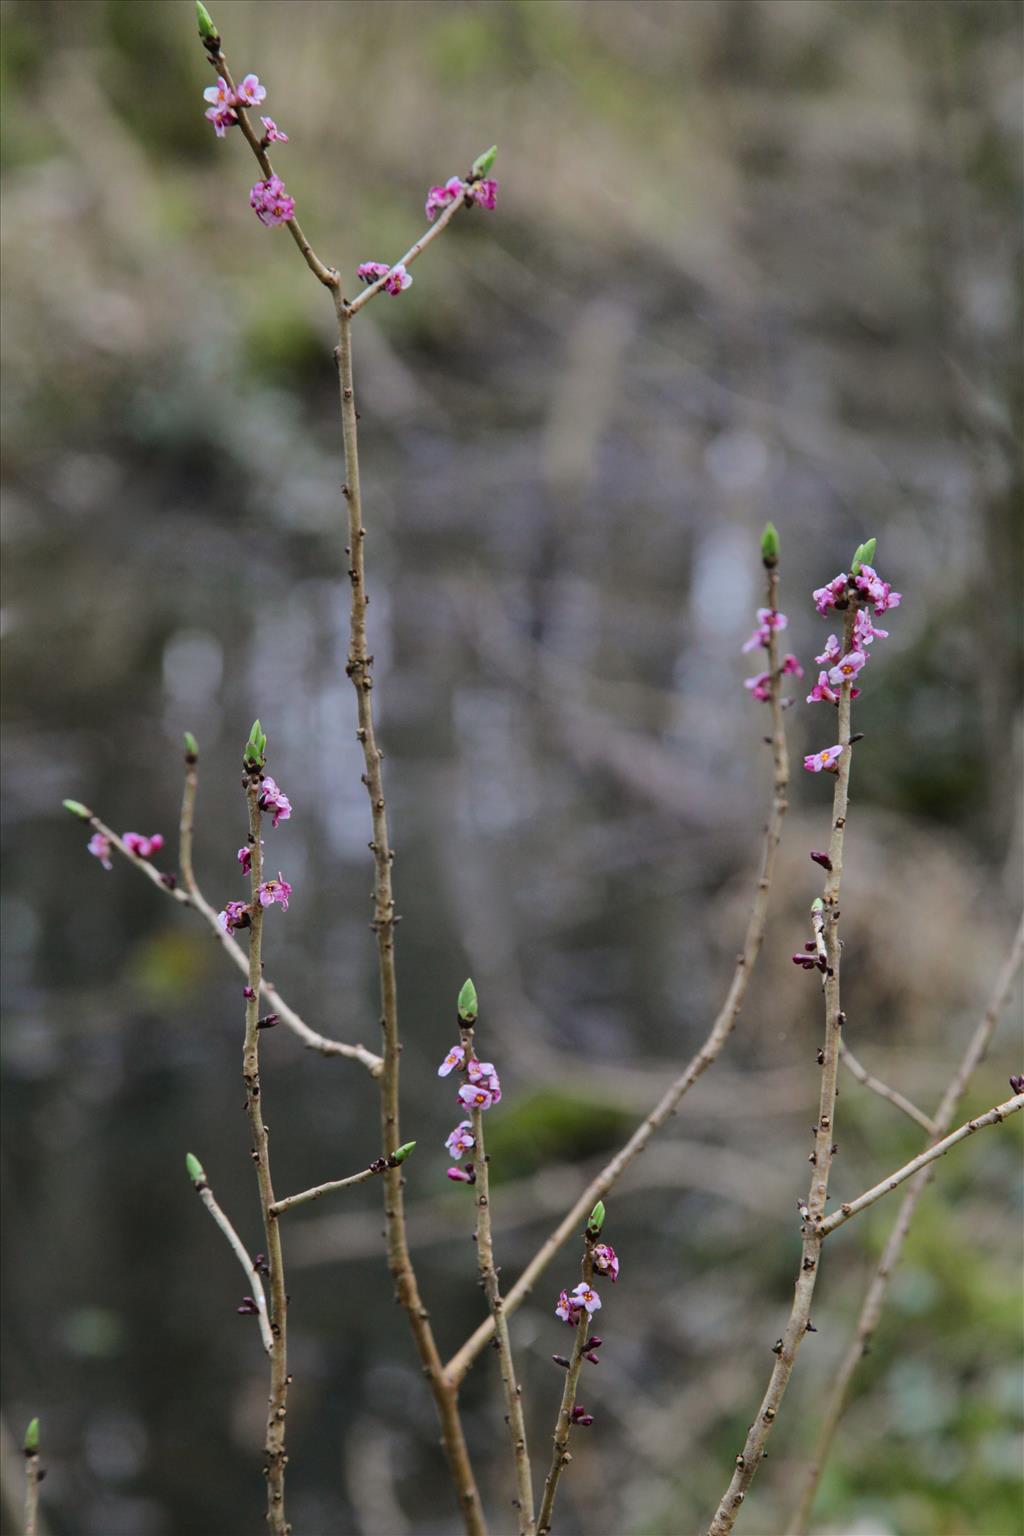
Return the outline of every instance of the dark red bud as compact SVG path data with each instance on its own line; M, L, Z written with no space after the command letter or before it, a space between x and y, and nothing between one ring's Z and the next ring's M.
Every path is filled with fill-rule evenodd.
M278 1025L280 1021L278 1013L270 1013L257 1021L257 1029L269 1029Z
M593 1352L588 1352L583 1355L583 1358L594 1365L600 1365L600 1360L597 1354Z
M564 1357L556 1354L551 1357L554 1362L555 1363L565 1369L570 1369L570 1361Z
M161 884L171 891L175 890L177 886L177 876L172 872L165 872L160 875Z
M243 989L243 995L246 1000L253 1000L256 994L253 988L249 986L245 986Z
M810 858L828 871L832 871L833 867L832 862L827 852L811 850L810 853Z
M1020 1075L1011 1075L1009 1079L1009 1083L1015 1094L1019 1094L1024 1092L1024 1074Z
M591 1336L586 1342L584 1348L587 1350L597 1349L601 1347L603 1340L596 1336Z

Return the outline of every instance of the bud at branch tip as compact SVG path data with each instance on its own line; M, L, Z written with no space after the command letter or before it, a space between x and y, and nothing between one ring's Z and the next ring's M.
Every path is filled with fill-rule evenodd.
M391 1156L391 1160L392 1164L400 1164L408 1158L416 1146L416 1141L411 1141L397 1148Z
M201 0L196 0L196 9L197 23L199 34L204 43L208 42L219 42L219 34L210 14Z
M27 1427L24 1440L24 1448L26 1455L33 1455L38 1453L39 1445L39 1417L33 1417Z
M777 563L780 549L778 531L770 520L765 526L761 541L761 550L762 560L766 567L771 568Z
M198 757L198 744L194 735L189 731L184 731L184 744L186 756L192 758Z
M63 807L73 815L81 819L88 821L91 817L91 813L88 808L78 801L71 799L64 799L62 802Z
M606 1209L603 1201L599 1200L595 1205L588 1220L588 1231L593 1234L599 1233L603 1226L606 1213Z
M457 1004L459 1020L467 1024L472 1024L476 1019L478 1011L478 999L476 989L472 979L467 979L460 991Z
M195 1185L207 1182L206 1176L203 1167L197 1158L189 1152L186 1156L186 1166L189 1177Z

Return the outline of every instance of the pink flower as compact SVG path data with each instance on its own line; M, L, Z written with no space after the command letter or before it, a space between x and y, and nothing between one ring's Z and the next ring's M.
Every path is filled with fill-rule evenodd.
M457 1067L462 1068L465 1056L465 1049L460 1045L456 1045L448 1054L437 1071L438 1077L444 1077Z
M461 1158L463 1153L475 1146L475 1139L472 1133L472 1123L468 1120L463 1120L450 1134L446 1140L445 1145L450 1154L457 1160Z
M241 872L243 876L247 876L251 873L252 855L252 846L248 844L238 849L236 857L241 867ZM261 848L263 840L261 838L260 843Z
M824 652L814 658L819 666L830 666L840 659L842 652L841 647L836 635L832 634L828 639Z
M613 1247L607 1244L598 1244L593 1248L592 1255L594 1268L600 1273L609 1275L613 1283L617 1281L619 1270L619 1261Z
M889 583L883 581L871 566L862 565L854 580L858 590L874 604L874 612L877 617L889 609L899 606L901 602L901 594L893 591Z
M564 1322L574 1326L578 1320L580 1309L570 1298L567 1292L563 1289L560 1293L558 1303L555 1310L556 1315Z
M229 934L236 930L250 925L251 909L247 903L236 901L227 902L226 908L218 916L218 921L221 927Z
M204 113L205 118L213 124L217 138L224 138L228 128L238 123L238 119L236 113L228 107L212 106Z
M252 107L261 104L267 95L266 91L255 74L250 73L246 75L236 89L236 104Z
M267 775L262 782L259 800L259 808L264 812L273 812L272 826L275 830L280 820L290 819L292 808L290 800L279 788L275 780Z
M760 646L768 647L771 630L782 631L788 626L788 618L780 612L760 607L757 611L757 627L751 636L742 648L742 652L746 653Z
M841 745L836 745L804 757L804 766L806 770L817 773L823 770L832 771L838 771L835 766L844 749Z
M831 668L828 674L829 682L835 687L841 686L844 682L848 682L859 673L868 659L865 653L855 650L843 656L837 664Z
M390 269L387 264L379 262L364 262L357 267L357 275L365 284L372 284L386 276Z
M287 910L292 891L291 885L285 881L279 870L278 878L265 881L258 887L258 894L260 905L264 907L277 903L282 905L283 910Z
M476 1087L483 1087L491 1094L491 1105L498 1103L502 1096L499 1078L492 1063L479 1061L475 1058L471 1058L467 1066L467 1075L469 1083Z
M287 143L289 140L289 136L278 128L275 122L272 118L262 115L261 120L265 130L265 138L267 142L276 142Z
M469 194L475 203L489 210L494 210L496 206L496 199L498 188L498 181L490 179L484 179L470 185Z
M784 658L781 671L783 675L793 675L801 679L804 677L804 670L794 655L788 652Z
M204 90L203 95L204 99L216 108L223 110L231 109L235 104L235 98L225 80L222 76L218 76L216 84Z
M250 205L265 226L271 227L285 223L293 218L295 210L294 199L287 194L285 186L281 179L275 175L266 180L255 183L250 191Z
M751 690L754 699L760 701L771 701L771 673L766 671L759 674L753 678L745 679L744 687Z
M472 1185L477 1181L473 1164L467 1164L465 1169L457 1167L449 1167L446 1171L447 1177L453 1181L464 1182Z
M87 845L88 852L99 860L103 868L109 871L113 867L110 859L111 847L110 839L104 834L97 832L90 839Z
M384 283L384 290L393 296L397 296L412 284L413 278L407 271L403 263L399 263L390 270Z
M830 582L823 587L815 590L812 595L818 612L823 615L843 598L849 578L847 572L842 572Z
M580 1282L573 1290L571 1299L576 1306L585 1310L589 1316L601 1308L602 1303L597 1292L585 1282Z
M888 638L889 632L876 627L866 609L861 608L856 612L853 639L855 648L860 649L871 644L875 638Z
M467 1107L485 1110L489 1108L497 1101L490 1088L481 1083L466 1082L458 1089L458 1097L461 1104Z
M133 832L125 832L122 836L122 841L128 850L140 858L147 859L162 848L164 840L161 834L157 833L148 838Z
M838 696L828 685L828 673L824 670L819 673L818 680L807 697L806 702L826 701L834 704L838 704Z
M437 214L457 198L466 193L467 189L466 185L459 177L451 177L444 186L434 186L430 188L425 207L426 215L429 221L433 222Z

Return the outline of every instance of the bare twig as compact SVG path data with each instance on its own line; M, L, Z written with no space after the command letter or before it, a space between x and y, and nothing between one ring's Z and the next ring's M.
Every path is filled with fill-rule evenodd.
M86 816L82 818L94 831L100 832L125 859L148 878L155 887L181 905L195 910L206 922L224 952L248 979L249 962L245 949L219 924L217 912L206 900L197 884L192 866L191 845L197 779L195 762L186 765L180 829L180 858L185 889L170 881L151 864L130 850L116 833L85 807ZM259 983L260 992L280 1019L308 1048L326 1056L340 1056L359 1061L375 1078L380 1076L383 1064L380 1057L360 1044L352 1045L323 1036L309 1027L297 1012L288 1005L272 983L262 976Z
M256 1305L262 1341L268 1356L273 1354L274 1342L270 1327L265 1294L260 1274L232 1224L216 1200L201 1168L198 1177L193 1177L193 1185L210 1214L223 1233L236 1256L253 1291L252 1298Z
M383 1157L358 1173L339 1180L324 1183L278 1201L271 1207L271 1215L279 1216L288 1210L318 1199L323 1195L360 1184L386 1171L389 1164Z
M805 1536L817 1489L835 1433L843 1413L852 1378L879 1324L888 1291L889 1280L899 1260L918 1205L935 1172L930 1166L911 1178L898 1215L866 1293L853 1338L836 1373L822 1417L813 1456L805 1474L797 1507L788 1527L786 1536ZM934 1116L934 1136L940 1137L947 1132L969 1082L986 1053L1024 957L1024 923L1022 919L1009 954L998 975L988 1007L973 1034L960 1065L946 1089Z
M840 1047L841 1061L854 1078L900 1110L931 1134L935 1129L933 1121L909 1099L867 1071L849 1049L844 1040Z
M822 1055L822 1078L810 1185L802 1229L802 1255L790 1314L766 1392L741 1452L736 1456L734 1472L711 1523L709 1536L728 1536L765 1452L766 1443L786 1390L810 1317L810 1309L818 1274L822 1240L819 1225L824 1214L834 1149L834 1119L841 1033L839 907L851 761L851 680L841 684L838 708L838 742L844 747L837 764L826 881L820 910L823 914L827 963L824 977L825 1037ZM857 604L851 599L844 621L844 652L850 649Z
M246 765L245 784L249 816L250 877L249 978L246 1001L243 1076L254 1161L266 1239L271 1299L271 1377L265 1448L268 1501L267 1521L273 1536L289 1536L284 1508L285 1432L289 1378L287 1367L287 1302L279 1224L271 1209L275 1202L269 1159L269 1136L263 1120L259 1060L259 995L262 970L261 951L264 909L259 894L262 876L261 812L260 808L261 772L251 761Z
M367 650L364 545L352 349L352 314L339 291L335 290L338 331L337 359L346 475L344 491L348 509L348 549L351 592L349 653L346 670L356 692L358 725L356 734L363 748L365 770L363 778L370 802L373 836L370 846L374 858L373 925L378 950L384 1059L380 1082L383 1155L389 1159L399 1147L399 1040L394 942L396 918L391 877L392 858L381 765L382 753L376 742L372 697L372 657ZM385 1204L388 1262L399 1301L407 1313L424 1372L429 1382L441 1423L443 1441L467 1531L473 1536L483 1536L485 1522L463 1432L455 1385L447 1380L409 1254L405 1220L403 1184L400 1169L390 1167L385 1175Z
M768 648L772 693L771 697L773 780L771 811L764 835L759 874L742 949L737 959L725 1000L703 1045L618 1153L592 1179L504 1297L506 1316L518 1308L557 1252L597 1202L605 1196L662 1125L674 1115L682 1098L719 1056L738 1017L763 940L775 862L788 800L789 768L781 698L781 667L776 629L771 628ZM493 1319L486 1319L448 1361L444 1371L449 1382L457 1384L494 1334ZM773 567L767 574L767 605L774 610L778 604L778 570Z
M902 1167L852 1201L844 1202L839 1209L818 1225L818 1235L824 1238L852 1217L868 1207L934 1161L943 1156L953 1147L980 1129L1001 1122L1024 1107L1024 1092L994 1107L981 1116L968 1120L956 1130L928 1148Z

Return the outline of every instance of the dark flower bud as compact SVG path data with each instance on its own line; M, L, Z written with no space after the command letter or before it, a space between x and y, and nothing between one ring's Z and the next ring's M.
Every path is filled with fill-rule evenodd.
M563 1356L555 1354L551 1358L556 1364L565 1369L570 1369L570 1361Z
M827 852L811 850L810 853L810 858L828 871L832 871L833 867L832 862Z
M1024 1092L1024 1075L1011 1075L1009 1079L1010 1085L1016 1095Z

